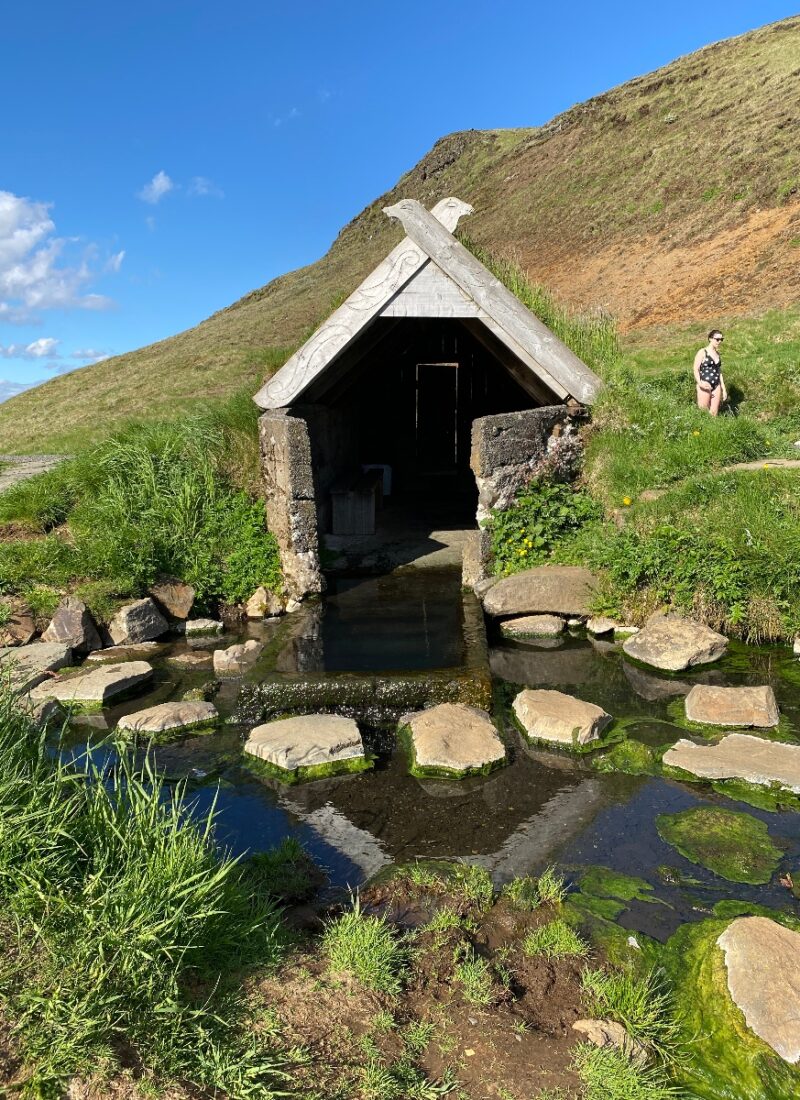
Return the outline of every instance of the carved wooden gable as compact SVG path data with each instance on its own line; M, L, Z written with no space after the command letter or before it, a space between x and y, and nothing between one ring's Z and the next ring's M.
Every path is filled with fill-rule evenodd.
M399 220L408 234L402 241L253 398L262 409L282 408L297 402L312 383L337 360L353 348L376 318L459 318L481 323L514 359L514 373L532 371L531 389L548 392L557 401L571 397L590 404L600 387L600 379L469 252L451 235L461 216L472 214L472 207L453 197L442 200L429 213L415 200L403 200L383 212Z

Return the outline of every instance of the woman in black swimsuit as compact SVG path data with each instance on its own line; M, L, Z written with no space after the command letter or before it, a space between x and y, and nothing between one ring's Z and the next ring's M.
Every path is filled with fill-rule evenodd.
M727 392L721 371L722 367L720 351L723 335L718 329L709 331L708 337L709 343L705 348L701 348L696 354L693 367L697 390L697 403L699 408L708 410L713 417L717 415L721 401L727 400Z

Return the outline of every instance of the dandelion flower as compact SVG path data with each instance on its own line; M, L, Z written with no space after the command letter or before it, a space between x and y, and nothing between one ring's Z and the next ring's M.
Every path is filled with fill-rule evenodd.
M624 497L622 502L624 506L629 507L632 503L632 501L630 497L626 496L627 497Z
M696 437L701 435L699 434L701 434L699 430L695 430L691 433Z

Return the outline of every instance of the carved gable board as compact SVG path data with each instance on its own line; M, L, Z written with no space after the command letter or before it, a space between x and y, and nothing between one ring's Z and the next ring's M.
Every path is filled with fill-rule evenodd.
M415 200L404 200L383 212L400 221L408 235L258 392L253 401L264 410L291 406L328 367L359 340L376 318L460 318L482 323L521 366L514 373L532 372L530 391L548 391L559 401L571 396L583 402L591 402L602 384L597 376L451 235L461 216L472 214L472 207L453 197L442 200L429 213Z

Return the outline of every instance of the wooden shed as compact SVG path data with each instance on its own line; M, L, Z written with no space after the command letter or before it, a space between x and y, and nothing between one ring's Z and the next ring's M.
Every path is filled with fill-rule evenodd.
M564 432L570 406L590 404L600 387L599 378L452 235L461 217L472 213L472 206L448 197L428 212L417 200L405 199L384 211L402 224L406 236L254 397L264 413L261 419L262 455L270 526L277 536L288 583L296 595L320 590L319 535L350 524L354 535L369 532L372 508L384 491L413 510L416 502L438 497L478 518L498 503L498 485L519 484L556 435Z

